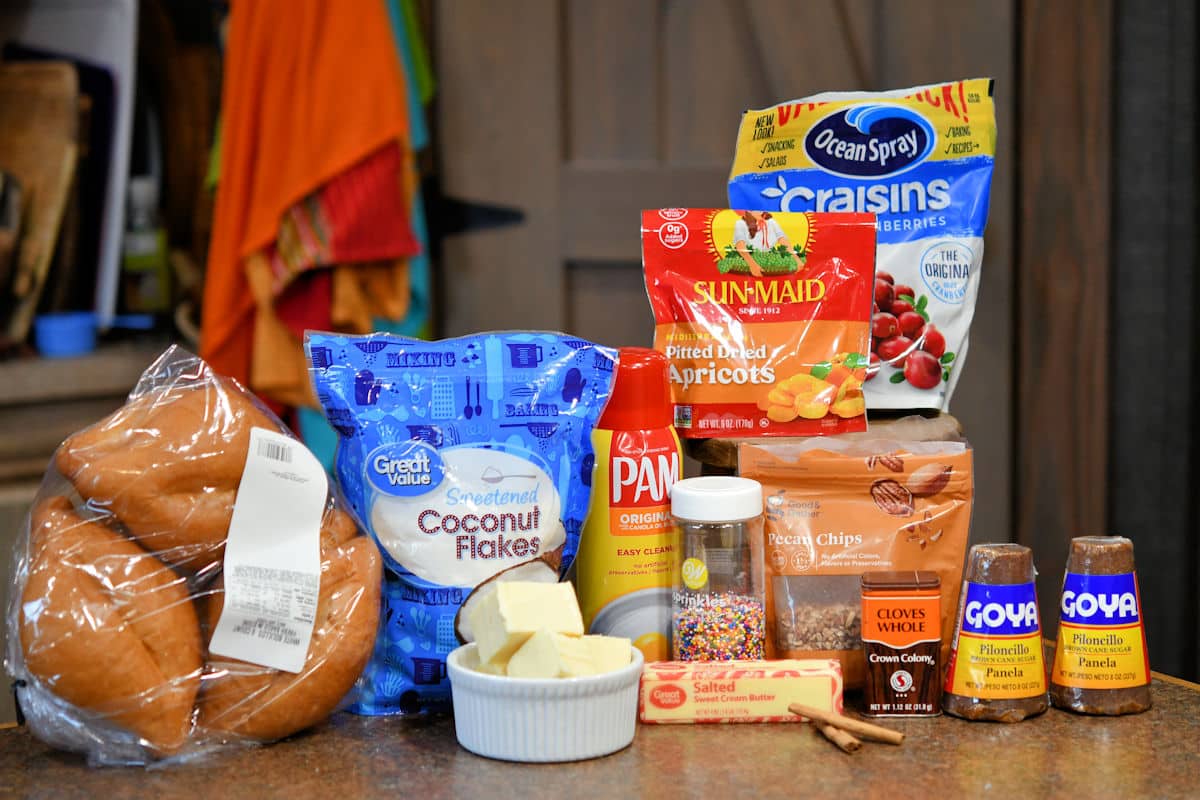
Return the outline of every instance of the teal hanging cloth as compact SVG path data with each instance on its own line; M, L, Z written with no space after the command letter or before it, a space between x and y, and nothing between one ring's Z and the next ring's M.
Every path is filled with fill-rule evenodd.
M434 84L426 50L413 0L386 0L396 46L400 54L406 81L409 110L410 138L413 154L428 145L429 134L424 105L432 96ZM410 204L411 222L421 246L421 253L409 260L409 276L411 291L410 307L407 316L397 324L386 325L380 329L406 336L428 338L431 334L431 270L428 254L428 237L419 182Z
M414 152L424 149L428 144L429 133L423 107L431 101L435 86L425 45L421 34L419 18L413 0L386 0L397 48L400 54L407 83L410 126L410 143Z
M415 0L401 0L409 49L412 55L413 76L418 85L422 104L428 105L432 101L435 91L435 81L427 49L421 31L420 21Z

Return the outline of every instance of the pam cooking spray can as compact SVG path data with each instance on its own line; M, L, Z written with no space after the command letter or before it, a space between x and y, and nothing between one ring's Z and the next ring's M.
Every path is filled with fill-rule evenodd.
M643 348L621 348L612 395L592 435L595 461L590 507L581 536L576 565L577 590L587 632L627 637L642 651L647 662L669 659L672 576L679 549L679 538L671 516L670 488L681 476L681 445L673 427L667 361L659 351Z

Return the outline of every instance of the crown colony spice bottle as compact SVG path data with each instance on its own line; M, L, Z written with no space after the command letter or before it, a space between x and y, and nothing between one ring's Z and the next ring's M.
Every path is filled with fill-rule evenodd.
M1060 607L1060 618L1050 690L1051 701L1057 707L1091 715L1117 715L1141 712L1151 707L1149 664L1131 541L1126 538L1089 536L1072 539L1063 585Z
M864 573L861 578L862 604L862 635L866 667L864 699L866 713L878 716L936 716L940 714L941 686L941 619L940 578L936 572L909 570Z

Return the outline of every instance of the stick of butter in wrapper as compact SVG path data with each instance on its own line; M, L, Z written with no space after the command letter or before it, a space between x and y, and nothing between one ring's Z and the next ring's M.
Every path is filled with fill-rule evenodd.
M843 706L843 683L840 663L833 659L784 660L766 661L680 662L658 662L647 664L642 675L639 703L640 720L645 724L670 724L765 722L799 722L800 717L788 711L789 704L800 703L841 713Z

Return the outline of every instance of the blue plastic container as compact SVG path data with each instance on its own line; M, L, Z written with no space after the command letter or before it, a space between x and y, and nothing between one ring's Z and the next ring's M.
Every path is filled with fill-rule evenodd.
M96 318L94 313L89 311L77 311L73 312L54 312L36 316L34 323L35 345L41 355L51 358L61 358L79 356L92 352L96 345Z

